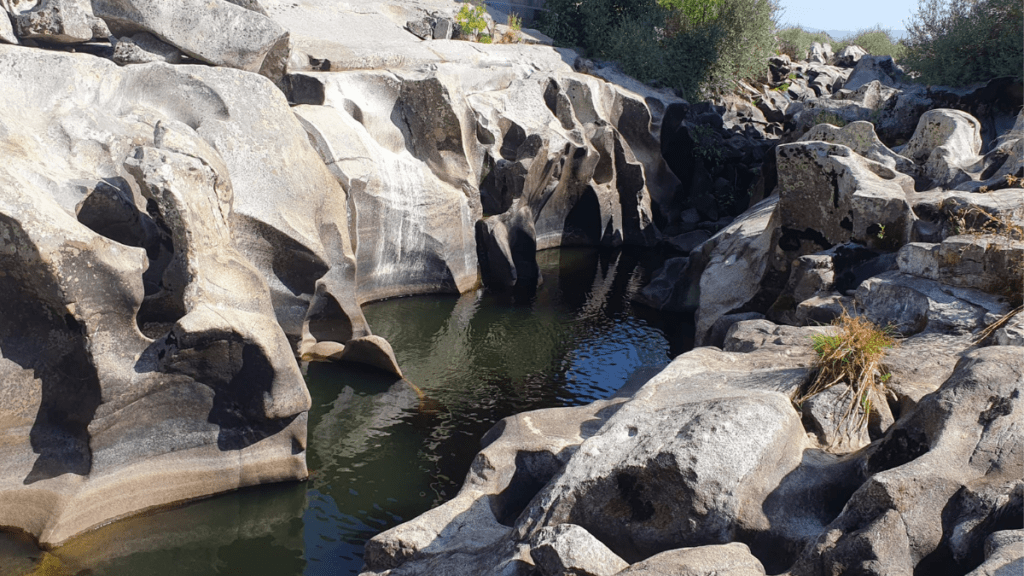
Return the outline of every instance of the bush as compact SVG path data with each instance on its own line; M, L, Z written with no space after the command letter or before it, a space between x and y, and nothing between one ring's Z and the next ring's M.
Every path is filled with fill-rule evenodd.
M588 56L617 61L625 72L644 82L676 88L684 97L693 99L702 91L722 91L730 88L731 79L761 77L766 70L766 60L775 50L774 27L775 6L771 0L587 0L549 0L546 5L550 11L543 14L538 26L561 46L582 48Z
M896 61L902 61L906 52L906 46L903 42L895 40L889 30L880 26L861 30L850 36L832 44L835 53L850 45L857 45L873 56L890 56Z
M908 24L907 50L903 63L919 81L931 84L959 86L1003 76L1021 77L1024 66L1024 35L1022 31L1024 9L1020 0L921 0L917 14Z
M474 6L467 5L462 6L456 16L456 21L465 35L471 38L477 37L480 33L486 29L487 24L484 15L486 11L482 5Z
M886 401L886 388L891 375L882 362L885 352L898 344L888 329L880 328L861 316L851 317L845 312L832 323L836 330L833 334L820 334L812 336L812 346L818 357L816 377L806 390L796 393L794 400L797 404L801 404L812 396L838 384L846 383L852 391L842 417L837 424L837 429L846 428L852 418L859 414L859 420L852 422L854 429L865 425L869 414L878 403Z
M809 32L798 26L796 27L789 27L778 31L777 35L779 43L779 53L788 55L791 59L798 60L803 60L807 58L810 46L814 42L834 44L832 39L824 32Z
M716 92L730 90L734 87L731 83L733 79L764 79L767 73L767 59L777 53L777 44L775 36L777 7L771 0L722 0L722 5L715 20L711 24L720 28L724 34L718 42L717 58L711 68L706 87Z

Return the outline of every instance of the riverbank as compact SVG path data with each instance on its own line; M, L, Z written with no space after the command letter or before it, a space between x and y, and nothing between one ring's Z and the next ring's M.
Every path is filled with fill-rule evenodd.
M1020 507L1021 84L1006 78L959 90L905 84L893 61L857 53L831 55L820 45L807 63L774 57L764 85L740 85L718 103L687 103L565 49L451 40L454 3L385 2L356 8L320 0L265 4L182 1L176 13L197 17L198 28L140 1L5 5L12 31L0 29L0 524L52 547L115 518L267 482L308 478L307 435L311 399L298 360L353 362L404 376L391 343L374 332L361 306L381 298L448 292L531 293L546 280L538 264L538 249L575 246L631 248L672 256L647 286L631 285L634 301L655 311L696 313L696 344L701 345L629 395L582 407L509 417L487 436L459 496L367 543L369 573L559 573L548 561L586 549L619 570L656 570L650 562L718 562L774 573L826 574L840 566L892 574L937 567L964 574L981 564L994 533L1022 529L1007 519ZM814 352L806 345L841 310L894 326L903 338L884 384L887 400L863 404L867 429L839 450L828 440L829 403L793 405L792 396L813 374ZM987 554L1013 560L1012 534L995 534Z

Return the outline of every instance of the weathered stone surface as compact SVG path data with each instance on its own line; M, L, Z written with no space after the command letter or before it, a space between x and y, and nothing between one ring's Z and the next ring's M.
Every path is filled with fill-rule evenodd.
M807 57L807 61L811 63L827 64L833 55L831 45L827 43L823 44L818 42L812 42Z
M837 66L848 67L852 67L856 65L862 57L868 54L868 52L859 46L850 44L835 54L835 63Z
M1019 293L1021 275L1024 271L1024 242L1007 237L992 235L960 235L946 238L941 244L911 243L901 248L897 259L901 272L938 281L951 286L972 288L993 294L1009 296L1015 292Z
M477 250L478 260L485 285L498 290L515 288L528 289L535 288L540 280L540 275L536 260L537 243L532 212L528 206L515 202L507 212L478 221L476 225Z
M990 323L1011 309L1009 303L1004 299L972 289L955 287L894 271L881 274L866 281L857 289L856 298L858 306L864 309L867 317L877 324L884 325L889 322L903 337L923 332L934 332L954 334L970 333Z
M728 330L724 340L723 351L748 353L756 351L774 350L792 359L809 359L814 356L811 344L813 334L832 334L832 328L824 326L816 326L802 327L779 325L764 319L740 320Z
M685 281L685 273L690 258L684 257L667 259L662 267L655 272L650 282L636 295L635 300L640 303L658 310L681 311L688 305L688 287Z
M92 9L88 0L44 0L30 10L18 12L14 17L14 29L18 37L28 39L36 39L63 44L72 44L86 42L93 38Z
M851 313L855 308L853 299L833 291L832 293L814 296L798 303L791 317L793 324L800 326L814 326L827 325L840 316L845 312Z
M827 254L799 256L791 265L789 278L780 296L768 311L768 316L772 321L788 324L797 324L796 317L796 305L818 295L831 293L835 283L835 272L833 258Z
M527 537L546 527L570 522L584 527L624 559L637 561L663 551L700 542L730 543L741 533L768 531L771 525L761 508L765 498L791 470L799 465L805 433L787 397L774 392L748 391L741 393L698 389L658 409L645 396L646 387L611 417L600 433L584 441L563 472L537 497L519 521L517 532Z
M402 372L395 357L393 350L389 342L380 336L370 335L351 339L347 342L343 351L333 359L344 362L356 362L369 365L399 377L403 377Z
M15 34L10 16L4 6L0 3L0 43L15 44L19 44L19 40Z
M933 186L952 187L971 179L965 168L978 161L982 143L980 132L980 123L972 116L959 110L938 109L927 112L921 116L913 136L900 151L902 155L923 166L923 175L930 179Z
M1024 435L1015 413L1021 409L1021 389L1024 384L1024 357L1009 347L988 347L968 353L959 362L953 374L938 391L926 397L888 432L884 439L871 445L862 456L863 473L870 478L856 491L842 512L793 568L792 574L820 574L853 567L865 574L908 574L950 569L944 553L933 554L955 534L944 513L950 501L962 488L980 483L998 486L1018 477L1024 462Z
M853 390L846 384L839 384L830 387L803 402L801 408L805 423L812 422L811 431L817 435L819 442L831 452L842 454L857 450L869 444L870 440L867 427L860 424L864 415L861 409L849 410L854 394Z
M355 256L360 265L356 275L357 297L362 302L403 295L446 291L461 292L479 285L473 224L480 215L479 201L467 196L462 187L468 186L469 174L450 171L447 180L438 177L428 164L415 156L406 148L403 130L408 131L408 126L392 124L390 111L398 105L403 94L403 83L391 73L337 74L339 81L331 85L345 91L331 97L332 106L297 106L295 111L324 162L340 185L348 191L353 209ZM411 83L409 90L428 87ZM445 175L445 165L436 166ZM461 138L461 129L454 132Z
M1000 482L992 482L983 478L969 483L952 498L947 505L946 518L951 527L944 530L943 544L951 553L952 558L961 566L972 566L980 564L983 557L989 556L987 539L992 535L992 531L1009 526L1014 518L1020 518L1024 512L1024 479L1013 478Z
M116 36L128 36L141 32L149 32L188 55L214 65L231 67L254 72L259 71L269 51L287 34L280 26L264 15L223 0L93 0L92 7L95 15L104 20Z
M962 234L966 231L978 231L994 225L993 220L1002 220L1016 226L1024 226L1024 211L1020 211L1020 191L1011 189L997 190L982 194L940 189L912 195L913 208L919 219L915 224L914 240L918 242L939 243L948 237Z
M909 239L914 218L906 193L913 191L913 179L884 165L856 154L847 146L817 142L801 142L779 146L777 152L779 179L779 221L784 230L789 230L794 240L787 242L785 234L779 244L789 251L799 246L788 246L803 239L818 244L819 250L850 241L855 241L871 246L899 245Z
M536 533L531 542L530 556L543 576L613 576L629 566L626 562L616 555L582 527L571 524L562 524L557 526L545 528Z
M705 264L700 277L700 302L696 317L697 324L695 337L697 345L703 344L717 319L747 303L759 290L761 280L767 269L771 252L772 239L778 225L778 197L772 197L754 207L701 246L700 253Z
M117 64L140 64L154 62L166 62L172 64L180 63L182 55L178 49L160 40L151 34L147 33L138 33L133 36L119 39L115 45L113 59Z
M1024 567L1024 530L1004 530L992 533L985 543L985 562L969 573L968 576L1008 576L1020 572Z
M755 312L747 312L743 313L727 314L718 319L713 326L708 339L706 345L719 347L725 349L725 343L730 333L733 326L739 322L750 320L763 320L765 315ZM729 351L750 351L748 350L739 350L730 348Z
M845 89L855 90L872 81L878 81L885 86L897 86L903 75L903 71L894 61L891 56L879 56L863 55L856 63L845 85Z
M873 124L865 121L854 121L840 128L827 124L820 124L811 129L802 137L800 141L821 141L844 145L861 156L904 174L913 176L917 171L913 161L894 152L881 142L875 132Z
M585 438L592 436L625 399L599 401L586 406L540 410L512 416L501 421L482 439L483 449L477 455L459 494L448 502L408 522L377 535L367 542L365 559L370 575L398 567L406 574L433 573L437 565L444 563L453 574L466 573L458 569L459 561L474 563L476 573L515 573L529 557L528 551L514 543L510 526L540 489L561 469Z
M906 414L925 396L937 390L951 375L962 354L972 347L972 337L968 335L951 335L935 333L924 333L902 340L899 346L888 350L884 358L885 366L893 376L886 385L895 395L899 402L899 414Z
M633 565L619 573L618 576L762 576L766 573L764 567L751 553L746 545L739 543L703 546L665 551Z
M354 299L354 269L348 280L338 271L355 267L347 241L344 193L312 148L280 93L263 77L230 69L157 65L124 68L91 56L0 46L0 147L5 160L0 168L1 219L18 249L4 252L8 272L3 289L7 327L0 331L0 397L0 421L6 441L0 451L0 524L19 527L46 543L56 543L97 524L144 509L259 483L305 477L304 452L308 398L281 326L289 323L298 337L319 280L334 282L338 301L351 302L355 317L330 309L320 319L346 324L349 334L365 325Z

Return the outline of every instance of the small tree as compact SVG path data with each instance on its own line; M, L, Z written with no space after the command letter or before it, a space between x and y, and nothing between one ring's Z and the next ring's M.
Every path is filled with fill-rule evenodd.
M906 55L903 62L923 83L959 86L1003 76L1021 77L1024 69L1024 7L1021 0L921 0L917 14L907 25L908 34Z
M761 77L766 70L767 59L775 50L775 14L777 9L774 0L585 0L549 0L546 4L550 11L544 14L539 26L562 46L583 48L589 56L618 61L625 72L643 81L672 87L688 98L696 98L699 92L729 90L733 79Z

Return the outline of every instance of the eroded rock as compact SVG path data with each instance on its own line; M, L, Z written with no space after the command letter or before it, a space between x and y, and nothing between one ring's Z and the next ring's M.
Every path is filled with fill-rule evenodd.
M277 23L259 12L247 9L224 0L96 0L91 3L94 14L105 21L116 36L128 36L141 32L151 33L190 56L216 66L226 66L254 72L260 71L268 52L285 37L286 33Z

